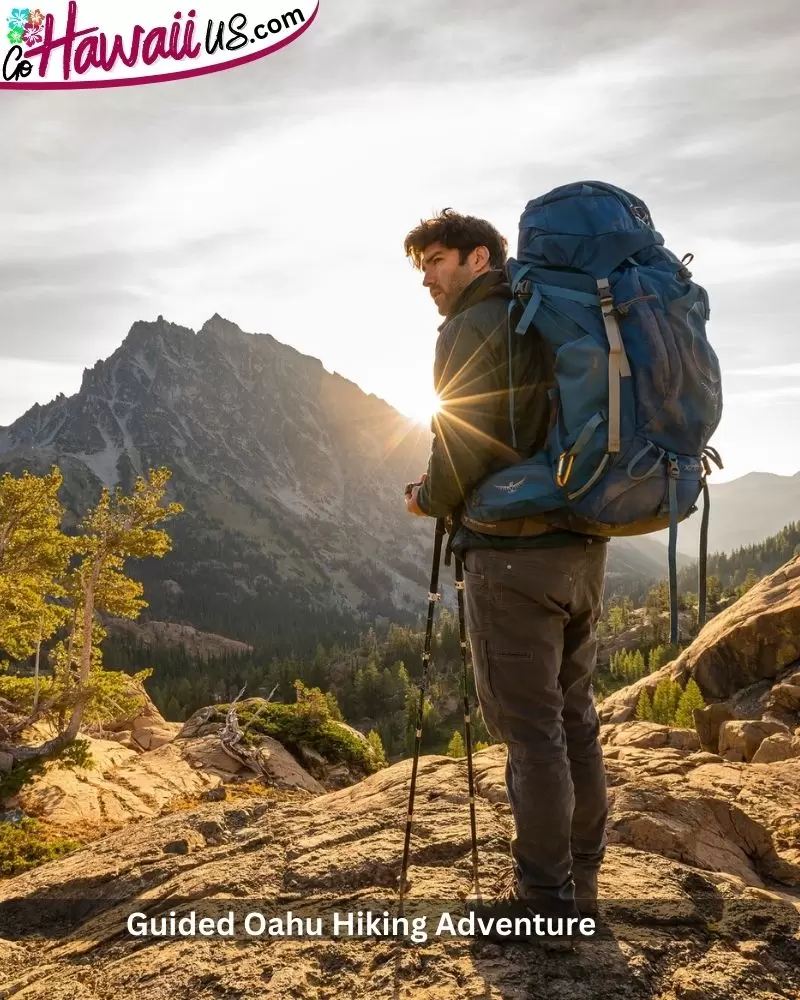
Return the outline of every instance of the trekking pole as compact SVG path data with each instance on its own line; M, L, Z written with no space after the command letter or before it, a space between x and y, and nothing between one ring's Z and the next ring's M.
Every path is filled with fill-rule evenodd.
M437 591L442 543L445 530L444 518L437 518L436 523L433 558L428 599L429 599L424 647L422 658L422 673L420 683L414 750L402 863L399 885L399 915L402 916L409 857L411 831L419 756L421 744L425 690L431 654L433 620L436 602L441 598Z
M462 681L464 714L465 744L467 764L471 832L473 885L472 897L479 902L481 898L478 861L476 812L476 803L472 748L472 734L468 683L467 646L465 622L463 564L462 559L455 557L455 584L457 595L460 645L462 662Z

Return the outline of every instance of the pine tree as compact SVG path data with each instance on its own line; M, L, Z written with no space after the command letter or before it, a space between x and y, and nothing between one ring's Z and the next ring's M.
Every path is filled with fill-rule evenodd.
M683 694L683 690L677 680L670 682L670 697L669 706L668 725L674 725L677 711L681 698Z
M658 684L655 690L653 698L653 708L652 717L654 722L668 726L672 709L672 681L668 678L663 678Z
M736 596L740 598L750 590L758 581L758 576L752 566L748 568L744 581L735 589Z
M460 731L455 730L448 744L446 751L446 755L451 757L458 758L465 756L465 749L463 739Z
M675 725L680 728L694 729L693 709L705 708L705 703L699 687L693 678L690 678L680 699L675 716Z
M645 721L653 721L653 708L650 697L646 689L641 691L636 708L635 716L638 720Z
M625 617L623 608L618 605L612 605L609 610L607 616L609 628L612 635L616 635L623 631L625 627Z
M372 751L375 762L378 767L385 767L387 763L383 742L378 732L372 729L367 736L367 741Z
M80 556L79 562L64 578L63 588L71 607L72 624L67 644L62 650L62 683L74 683L75 690L68 720L55 738L38 747L25 750L25 757L45 755L75 740L97 687L108 681L99 677L102 672L102 655L100 644L105 633L94 619L98 609L116 617L136 618L146 603L142 598L143 588L141 583L127 576L124 571L126 558L163 557L171 548L171 540L166 532L153 526L184 509L177 503L161 504L171 472L167 469L149 470L148 478L138 477L131 496L124 495L118 486L113 495L105 487L96 506L88 512L80 525L80 534L73 542L74 552Z
M26 472L18 479L7 473L0 477L0 647L13 658L24 659L32 653L38 641L46 641L68 617L68 610L50 599L64 597L60 581L73 551L73 541L60 530L63 510L57 495L63 479L55 465L49 475L38 477Z

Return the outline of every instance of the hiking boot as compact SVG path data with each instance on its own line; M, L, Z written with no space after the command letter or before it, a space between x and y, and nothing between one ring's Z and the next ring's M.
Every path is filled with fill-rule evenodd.
M549 951L573 951L580 935L577 924L579 913L573 901L559 901L546 897L526 895L522 893L515 875L512 871L504 880L492 898L472 903L470 907L476 918L476 934L497 943L526 942L536 944ZM512 921L512 932L506 934L497 930L497 921L505 917ZM518 918L526 918L530 921L531 933L527 933L526 923L520 923L518 932L513 922ZM479 919L484 922L483 928L477 923ZM572 918L572 926L568 922Z
M598 913L598 905L597 898L598 894L597 877L597 871L583 871L573 866L572 876L575 886L574 896L577 907L582 917L596 917Z

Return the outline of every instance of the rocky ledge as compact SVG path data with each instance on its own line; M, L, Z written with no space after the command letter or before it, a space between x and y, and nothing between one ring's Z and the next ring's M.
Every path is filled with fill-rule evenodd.
M348 788L316 795L300 791L293 800L255 799L245 805L214 801L189 811L141 821L64 858L4 882L0 887L3 969L0 996L42 1000L108 1000L132 993L164 997L376 998L481 997L508 1000L775 1000L800 996L800 770L792 760L760 764L730 762L700 749L694 737L651 724L631 723L602 727L611 803L608 856L600 878L601 911L597 935L568 954L552 954L528 943L495 944L482 938L432 937L423 944L385 938L137 938L128 933L126 919L135 910L153 918L213 904L243 912L270 906L311 915L335 908L348 912L396 902L411 762L397 763ZM470 835L465 761L436 756L420 759L407 910L423 900L443 900L458 909L471 886ZM476 755L477 815L483 892L507 869L511 824L504 786L505 749L493 746Z

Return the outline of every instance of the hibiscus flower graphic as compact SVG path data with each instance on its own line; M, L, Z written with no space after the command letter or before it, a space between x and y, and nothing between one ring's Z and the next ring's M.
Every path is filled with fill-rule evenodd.
M23 32L28 22L30 14L30 10L26 8L17 9L13 8L11 14L7 19L9 27L12 31L17 29Z
M10 44L15 45L22 43L24 35L23 30L15 27L8 32L7 37Z
M26 27L24 33L24 41L27 46L32 46L41 43L43 39L43 35L42 28L29 23Z
M30 10L27 25L25 26L31 26L38 27L44 24L45 18L45 14L40 9Z

